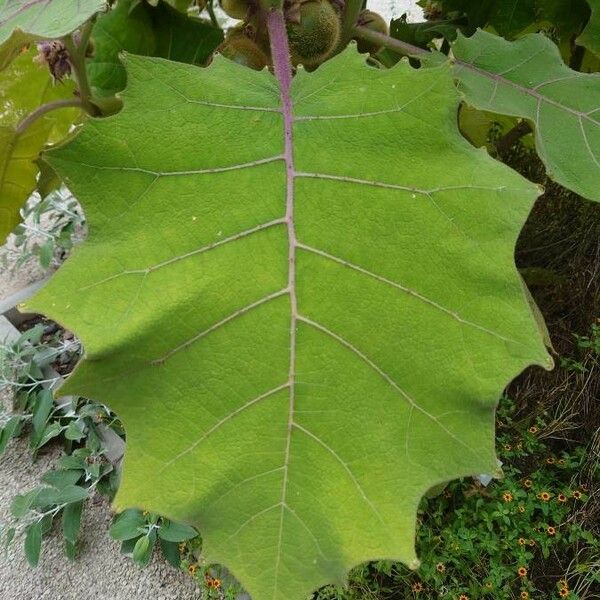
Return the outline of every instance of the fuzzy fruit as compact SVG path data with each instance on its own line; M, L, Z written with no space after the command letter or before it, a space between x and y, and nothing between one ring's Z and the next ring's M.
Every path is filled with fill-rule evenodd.
M240 64L256 70L261 70L266 67L268 60L267 56L255 42L243 34L237 33L227 37L218 50L221 54L231 60Z
M365 10L360 13L358 20L358 24L378 33L387 34L389 33L387 23L383 17L377 13L367 10ZM375 54L381 50L381 47L371 42L358 38L357 39L357 48L360 53L368 53Z
M296 65L301 63L309 67L318 65L331 55L338 44L341 26L339 17L337 12L328 0L309 0L301 4L299 11L299 22L289 22L287 27L292 63Z
M249 5L247 0L220 0L221 7L227 15L235 19L241 20L245 19L248 13Z

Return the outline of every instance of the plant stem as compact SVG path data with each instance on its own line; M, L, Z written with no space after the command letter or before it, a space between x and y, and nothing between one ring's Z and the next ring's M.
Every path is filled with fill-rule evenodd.
M338 45L337 52L341 52L347 45L354 35L354 28L357 24L358 18L362 8L363 0L345 0L345 5L343 10L341 28L340 41Z
M292 78L292 68L290 56L289 45L284 17L281 9L268 10L266 19L271 43L271 51L273 58L274 73L282 89L282 102L286 105L290 102L288 94ZM284 106L284 108L290 108L291 107Z
M86 51L93 25L92 21L88 21L81 29L79 45L75 43L72 35L66 36L62 40L69 53L69 59L77 85L82 106L86 112L92 116L98 116L101 111L91 102L92 94L87 75L86 64Z
M63 108L74 107L83 107L83 103L80 99L74 98L72 99L57 100L40 106L26 117L17 125L16 130L17 134L21 134L38 119L51 111Z
M586 50L585 47L577 45L573 40L572 47L572 54L569 63L569 67L576 71L580 71L585 54Z
M83 25L80 30L79 43L78 45L82 54L85 56L91 35L94 23L91 19Z
M213 0L209 0L206 5L206 8L213 26L220 29L220 26L217 19L216 18L213 7Z
M508 151L520 138L532 132L532 129L530 125L527 121L522 121L516 125L504 135L495 142L495 147L498 153L502 155Z
M379 46L383 46L399 53L411 56L422 56L431 54L430 51L413 45L396 39L384 34L374 31L362 26L356 25L352 31L353 36L363 39Z

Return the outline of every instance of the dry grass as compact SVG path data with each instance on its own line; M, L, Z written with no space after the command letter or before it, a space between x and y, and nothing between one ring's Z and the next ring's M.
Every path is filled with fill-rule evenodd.
M516 261L545 319L553 345L557 367L549 373L537 367L529 369L513 382L508 392L518 405L515 418L532 419L541 415L547 426L540 433L557 453L583 443L588 448L587 460L572 484L573 488L587 487L590 500L570 517L600 537L600 355L591 348L581 348L576 336L590 336L592 324L600 324L600 204L585 200L547 179L542 165L534 154L520 147L503 159L528 178L545 186L547 192L539 198L523 230L517 246ZM583 598L597 597L590 588L591 572L600 573L600 556L591 555L588 547L574 547L570 557L553 557L573 578L573 590ZM586 566L589 575L582 578L580 569L582 561Z

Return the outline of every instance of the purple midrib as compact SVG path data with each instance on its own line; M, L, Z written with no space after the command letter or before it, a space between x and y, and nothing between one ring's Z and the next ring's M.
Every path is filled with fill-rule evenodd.
M267 20L270 37L274 71L280 87L281 109L284 126L284 151L283 156L286 172L286 206L285 221L288 233L288 291L290 295L291 306L290 333L290 364L289 383L292 391L291 395L293 400L296 322L298 317L296 291L296 274L295 263L297 243L294 219L294 178L296 174L294 167L293 152L293 125L292 102L290 94L292 74L287 34L284 18L281 10L270 10L267 16ZM293 409L293 402L289 408Z
M287 498L288 472L292 432L294 424L296 344L296 332L298 317L296 286L296 253L297 243L294 219L294 178L296 174L294 167L293 152L293 117L290 91L292 79L292 71L286 27L282 11L274 9L268 12L267 19L275 77L279 82L281 105L284 127L284 158L286 173L286 208L285 219L288 235L288 284L287 288L290 298L290 349L288 382L289 388L289 401L286 443L283 468L284 472L280 502L281 510L280 515L277 557L275 575L274 598L277 591L283 534L283 516Z

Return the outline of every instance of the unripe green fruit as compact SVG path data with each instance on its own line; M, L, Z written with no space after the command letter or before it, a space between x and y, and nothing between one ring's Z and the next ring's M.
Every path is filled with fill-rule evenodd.
M367 28L373 31L387 35L389 33L387 23L382 16L374 12L367 10L360 12L358 20L358 24ZM360 38L357 38L357 48L360 53L368 53L375 54L381 50L381 46L375 44Z
M330 56L335 49L338 43L341 29L339 16L328 0L308 0L301 5L299 12L300 23L289 22L287 27L292 63L296 65L301 63L307 66L316 66Z
M221 7L227 15L233 18L241 20L245 19L248 13L248 0L220 0Z
M256 43L241 33L237 33L227 37L218 50L224 56L237 63L255 70L261 70L265 68L268 62L267 55L258 47Z

